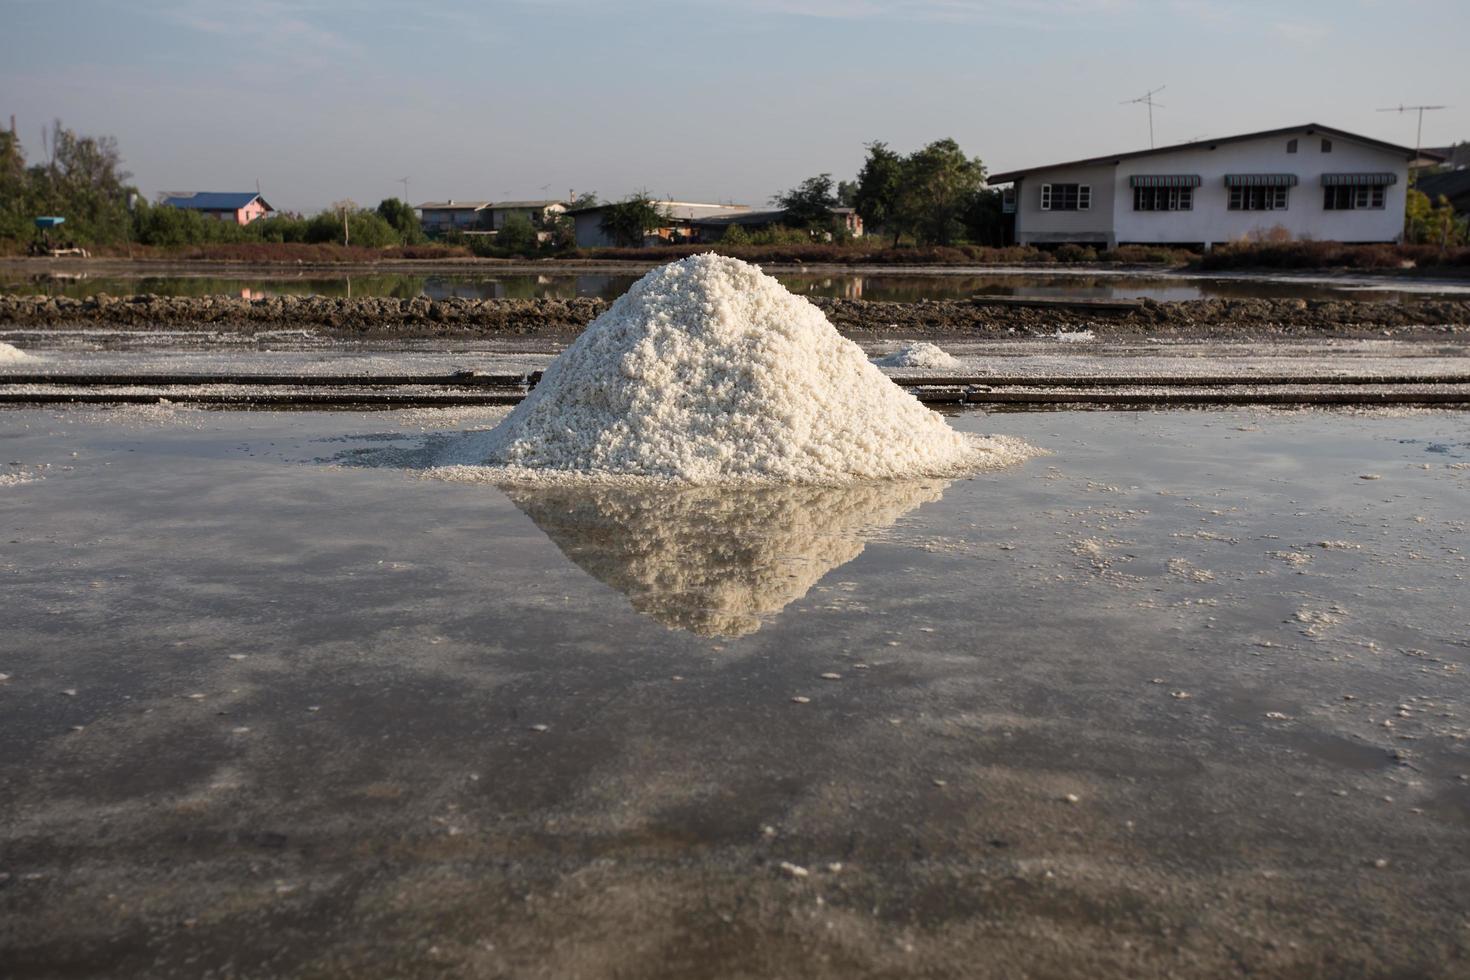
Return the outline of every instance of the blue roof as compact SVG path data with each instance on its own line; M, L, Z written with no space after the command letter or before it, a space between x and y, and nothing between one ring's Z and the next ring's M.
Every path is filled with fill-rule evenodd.
M246 206L259 196L256 192L198 192L188 195L171 195L164 198L162 203L171 207L200 210L237 210Z

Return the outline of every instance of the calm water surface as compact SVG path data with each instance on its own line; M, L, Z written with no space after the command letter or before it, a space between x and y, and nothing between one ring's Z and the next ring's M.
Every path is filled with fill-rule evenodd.
M960 414L958 428L1019 435L1053 454L973 479L736 494L516 491L422 479L426 448L495 419L490 413L274 414L152 409L0 412L5 630L0 635L0 956L7 976L967 976L1118 976L1457 975L1470 959L1463 911L1470 906L1470 626L1466 608L1470 435L1464 414L1353 415L1304 412Z
M1109 299L1148 297L1159 301L1211 298L1286 298L1319 299L1348 298L1396 302L1414 294L1362 280L1339 283L1303 282L1281 277L1207 278L1163 274L1095 275L1028 271L934 275L897 273L818 275L778 273L778 278L791 290L804 295L889 301L962 299L977 295ZM486 276L481 274L324 276L313 274L294 277L218 277L200 276L114 277L58 274L45 277L0 277L0 292L83 297L97 294L232 295L255 298L278 295L370 296L450 298L567 298L579 296L615 298L636 281L638 275L562 274ZM1464 293L1470 290L1465 284L1448 282L1424 288Z

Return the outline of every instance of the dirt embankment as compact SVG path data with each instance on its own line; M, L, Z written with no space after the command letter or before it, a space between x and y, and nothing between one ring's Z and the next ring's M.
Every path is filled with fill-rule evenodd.
M278 297L250 300L227 296L179 297L146 295L76 299L39 296L0 296L0 328L21 329L99 328L127 330L152 329L253 332L266 330L303 329L345 338L430 338L578 332L609 305L601 299L486 299ZM1037 333L1089 328L1100 333L1199 336L1225 334L1297 335L1332 334L1347 336L1390 333L1470 333L1470 300L1429 299L1408 303L1243 299L1166 302L1144 301L1132 309L1104 310L1011 306L964 300L893 303L821 298L813 300L844 333L863 335L953 336Z

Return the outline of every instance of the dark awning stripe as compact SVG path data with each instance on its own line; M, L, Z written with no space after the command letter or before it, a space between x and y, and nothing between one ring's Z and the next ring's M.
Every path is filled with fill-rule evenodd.
M1249 186L1294 186L1299 182L1296 174L1228 174L1223 178L1226 187Z
M1326 173L1321 176L1321 181L1324 186L1382 186L1395 184L1397 179L1395 173Z
M1177 174L1173 175L1134 175L1129 178L1130 187L1198 187L1201 183L1201 176L1188 174Z

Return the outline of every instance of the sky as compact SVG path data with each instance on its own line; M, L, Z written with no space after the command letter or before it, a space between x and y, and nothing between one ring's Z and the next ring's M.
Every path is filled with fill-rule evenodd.
M1448 104L1423 116L1425 146L1470 139L1470 4L1463 0L595 0L472 2L333 0L0 0L0 126L13 114L29 160L42 159L41 130L53 118L83 134L115 136L136 184L150 197L161 191L260 189L276 208L311 212L344 198L368 205L405 192L414 204L427 200L563 198L575 190L613 200L640 189L664 198L760 204L816 173L853 177L871 140L904 152L949 136L994 172L1148 146L1147 110L1124 101L1161 86L1153 119L1158 144L1314 122L1412 146L1416 115L1375 111L1400 104Z

